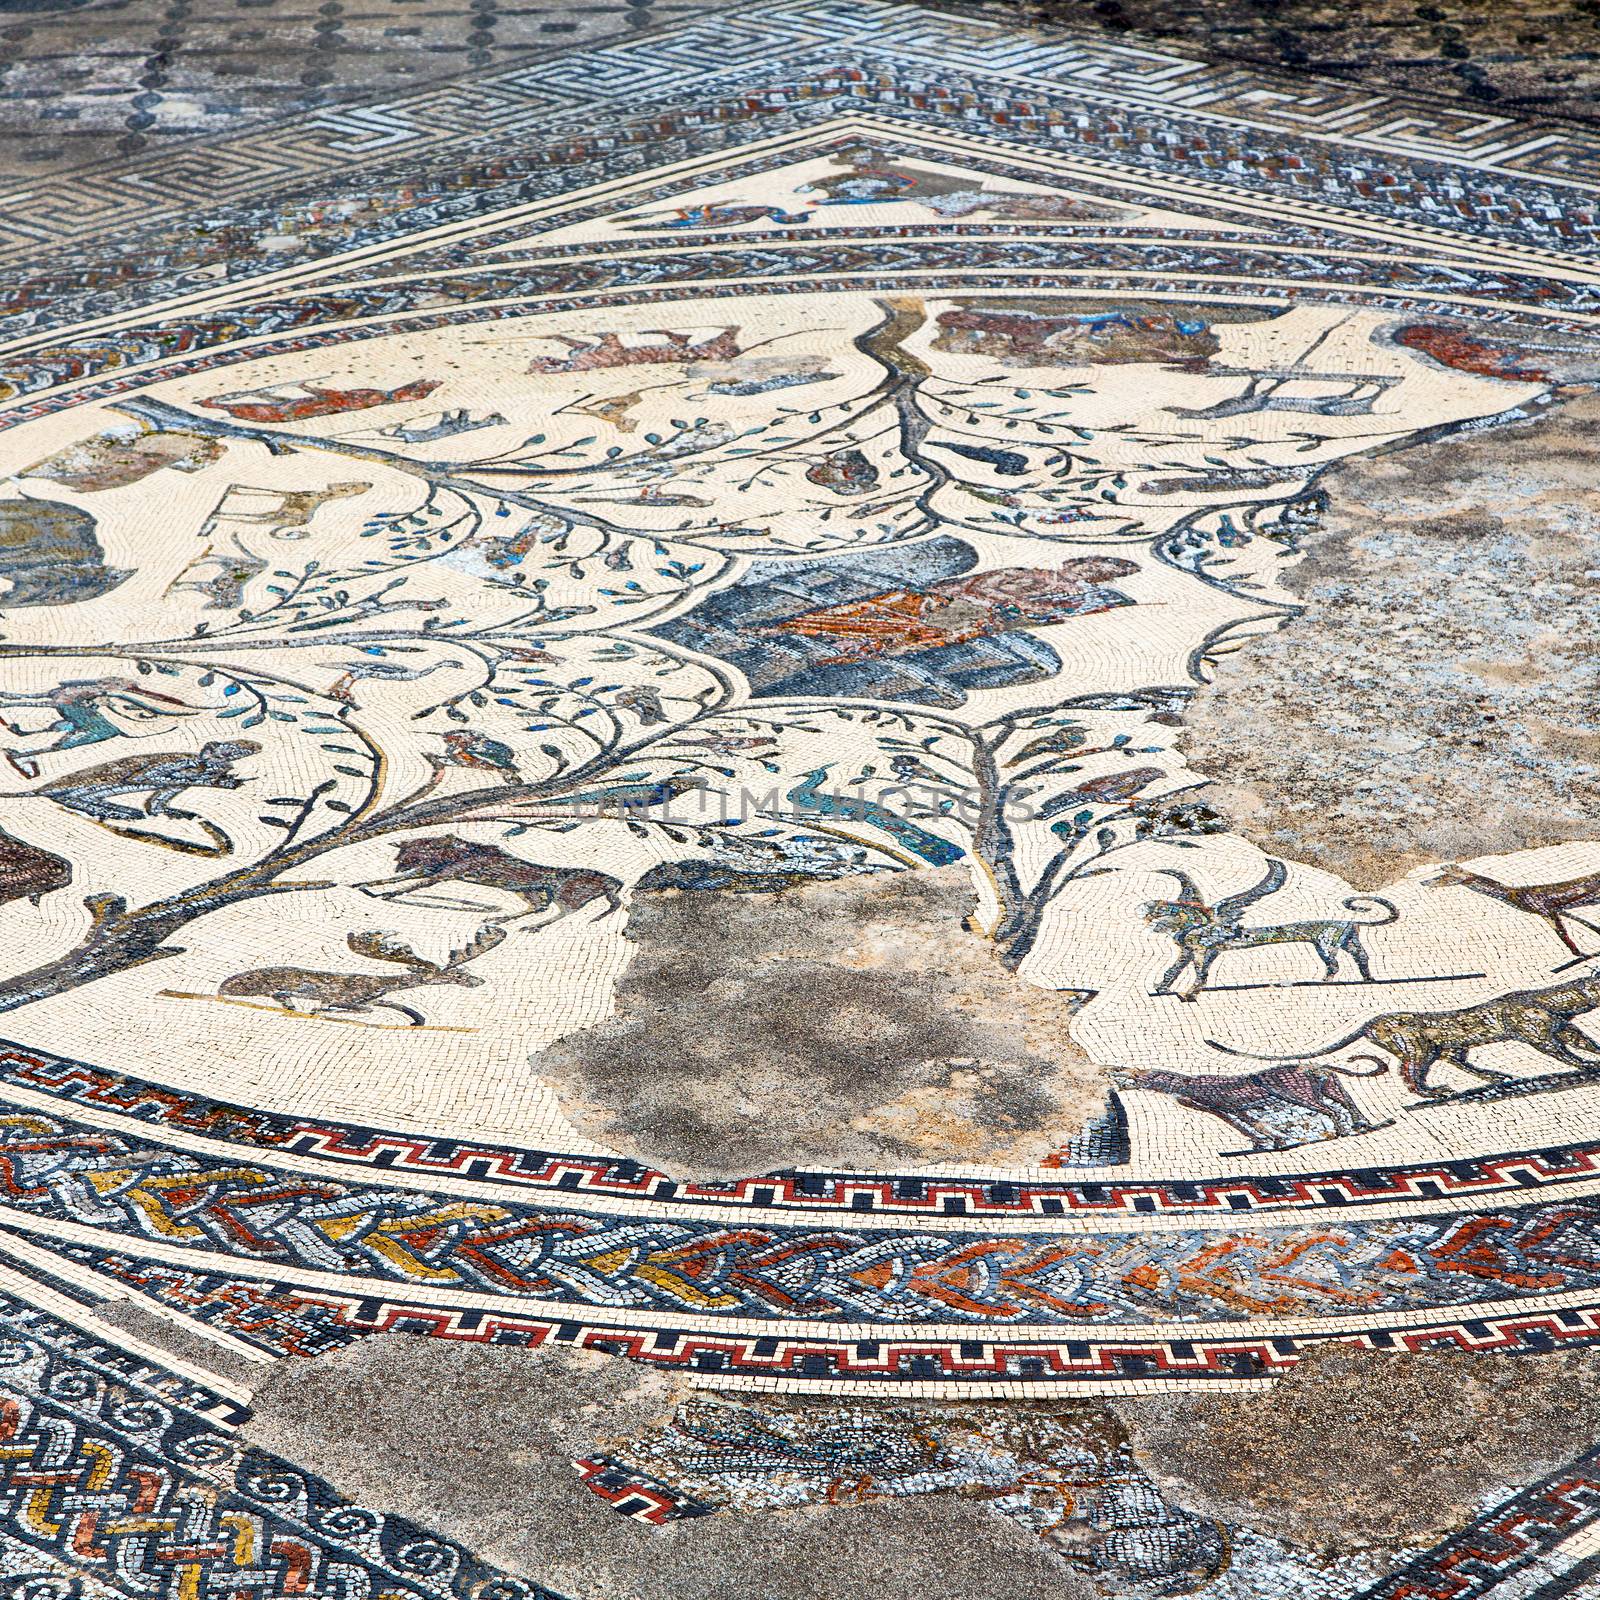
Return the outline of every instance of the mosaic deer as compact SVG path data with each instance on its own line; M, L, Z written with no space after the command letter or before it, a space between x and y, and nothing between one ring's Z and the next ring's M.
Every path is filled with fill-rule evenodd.
M349 480L332 483L320 489L281 489L238 484L231 485L218 509L201 533L208 533L218 519L264 525L272 536L284 538L304 538L313 517L324 505L365 493L373 486L370 482ZM241 506L236 502L250 496L250 503Z
M1142 911L1148 925L1171 935L1181 953L1156 986L1154 994L1167 994L1186 970L1193 969L1194 985L1182 998L1191 1001L1204 989L1214 962L1223 953L1280 944L1303 943L1311 945L1324 966L1324 982L1338 977L1341 954L1350 955L1364 981L1373 981L1369 961L1361 940L1362 930L1395 922L1399 912L1391 902L1376 896L1356 896L1342 901L1345 907L1356 912L1373 905L1387 914L1374 919L1321 918L1253 927L1243 927L1238 918L1247 907L1279 890L1287 877L1284 862L1269 859L1268 872L1254 887L1209 905L1188 875L1173 869L1159 869L1179 885L1179 899L1147 902Z
M451 952L443 963L430 962L383 932L350 933L346 942L353 952L371 959L401 964L407 971L398 974L326 971L293 967L269 967L244 971L228 977L219 985L218 996L227 999L268 997L285 1010L297 1010L292 1001L309 1001L322 1012L364 1013L377 1007L398 1011L414 1026L423 1026L424 1018L414 1009L385 998L393 993L427 985L450 984L476 988L485 980L459 969L502 942L506 929L487 923L470 943Z
M1566 917L1591 931L1596 931L1593 926L1572 915L1576 908L1600 904L1600 873L1548 884L1507 885L1474 872L1458 864L1450 864L1428 881L1431 887L1464 887L1499 900L1517 910L1542 917L1574 956L1584 956L1561 920Z

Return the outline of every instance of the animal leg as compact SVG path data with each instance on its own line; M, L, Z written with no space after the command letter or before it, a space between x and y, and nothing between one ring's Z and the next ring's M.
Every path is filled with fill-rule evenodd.
M1359 930L1353 929L1343 946L1353 958L1363 981L1374 982L1369 959L1364 947Z
M1187 994L1181 996L1184 1000L1193 1001L1204 989L1208 980L1209 973L1218 953L1212 950L1208 950L1194 959L1194 982Z
M1318 1108L1328 1114L1335 1128L1334 1137L1365 1131L1368 1126L1359 1108L1343 1085L1334 1078L1323 1084Z
M1468 1053L1470 1046L1464 1046L1460 1050L1444 1052L1439 1058L1443 1063L1454 1066L1477 1077L1499 1080L1508 1080L1511 1075L1506 1072L1473 1064L1469 1058Z
M1234 1117L1228 1118L1251 1143L1254 1150L1266 1151L1288 1148L1290 1143L1285 1136L1274 1132L1248 1113L1241 1111Z
M1430 1099L1445 1097L1450 1091L1431 1086L1427 1080L1433 1067L1440 1059L1440 1054L1436 1052L1427 1054L1400 1053L1398 1060L1398 1072L1407 1088Z
M1153 993L1158 995L1172 993L1174 984L1190 965L1193 958L1186 950L1166 972L1158 982Z
M1600 1046L1573 1023L1564 1023L1553 1032L1551 1041L1555 1052L1563 1059L1591 1068L1596 1060L1600 1058Z
M370 1007L380 1007L398 1012L407 1018L412 1026L419 1027L424 1025L425 1019L420 1013L413 1009L397 1002L379 1001L372 1001L367 1003L367 1007L358 1008L363 1009Z

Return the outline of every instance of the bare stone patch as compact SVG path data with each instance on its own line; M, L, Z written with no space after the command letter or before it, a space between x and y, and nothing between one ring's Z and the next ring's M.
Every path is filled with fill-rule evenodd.
M1198 1514L1256 1529L1307 1550L1334 1551L1428 1543L1461 1526L1484 1497L1533 1480L1587 1449L1600 1433L1600 1352L1578 1351L1515 1358L1455 1351L1392 1355L1341 1345L1314 1347L1291 1373L1266 1393L1117 1400L1112 1407L1129 1425L1136 1457L1165 1492Z
M743 1516L730 1512L653 1527L622 1516L584 1486L570 1463L661 1425L683 1391L673 1380L628 1361L564 1349L510 1349L393 1336L369 1338L328 1357L279 1363L258 1391L244 1438L325 1478L357 1503L398 1514L463 1543L487 1563L537 1580L574 1600L809 1600L927 1600L931 1596L982 1594L986 1600L1086 1600L1097 1594L1036 1536L977 1501L929 1496Z
M964 871L952 868L841 880L767 895L684 893L641 898L634 904L628 933L639 949L619 986L615 1019L561 1041L532 1059L576 1125L603 1143L674 1171L733 1176L794 1166L873 1167L937 1162L1035 1163L1103 1110L1106 1079L1067 1035L1070 1000L1024 984L1004 971L985 942L961 928L973 897Z
M1362 887L1376 887L1419 863L1506 852L1594 836L1600 808L1600 661L1593 646L1600 619L1600 398L1587 394L1526 424L1460 435L1386 455L1348 460L1323 480L1330 508L1288 581L1307 609L1281 631L1232 656L1191 708L1183 747L1193 767L1220 780L1204 796L1234 827L1273 853L1319 863Z

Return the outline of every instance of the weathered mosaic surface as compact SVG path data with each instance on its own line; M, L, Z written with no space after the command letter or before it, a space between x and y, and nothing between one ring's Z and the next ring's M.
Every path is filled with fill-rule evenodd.
M1600 843L1594 842L1593 518L1574 511L1516 629L1468 645L1509 684L1570 672L1574 704L1535 707L1560 779L1509 742L1521 799L1513 844L1432 853L1371 836L1377 874L1261 842L1193 735L1196 697L1313 621L1292 577L1349 474L1576 419L1596 370L1598 146L1589 136L1222 69L891 4L785 4L545 60L430 133L420 110L388 166L379 108L335 172L314 128L297 187L58 248L10 276L0 334L0 1003L0 1275L16 1309L1 1387L8 1572L27 1594L541 1594L539 1556L466 1554L437 1507L438 1540L234 1435L266 1373L410 1334L460 1346L631 1357L665 1395L654 1431L551 1448L548 1495L622 1511L667 1542L821 1508L978 1500L1067 1594L1543 1596L1578 1592L1597 1569L1592 1435L1484 1463L1404 1532L1322 1548L1187 1481L1125 1405L1258 1403L1325 1355L1474 1351L1542 1396L1556 1367L1579 1387L1600 1323ZM1425 569L1412 644L1469 557ZM1426 742L1372 731L1374 772ZM589 1594L639 1594L596 1563Z

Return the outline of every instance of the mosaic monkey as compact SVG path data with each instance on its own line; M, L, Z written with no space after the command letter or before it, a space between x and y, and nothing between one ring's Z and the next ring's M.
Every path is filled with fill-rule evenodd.
M188 788L235 790L251 780L233 773L233 764L260 751L261 745L252 739L208 740L198 752L159 752L127 756L57 778L33 790L0 792L0 800L44 798L92 820L120 836L190 854L221 856L231 853L233 845L227 833L210 820L177 806L176 801ZM195 824L209 842L200 842L119 824L164 817ZM116 797L143 794L145 798L140 805L126 805Z
M1576 1070L1585 1081L1600 1075L1600 1047L1575 1025L1574 1019L1600 1006L1600 973L1590 977L1542 989L1518 991L1454 1010L1401 1012L1378 1016L1317 1053L1325 1054L1358 1042L1370 1044L1394 1056L1406 1087L1430 1099L1448 1098L1450 1093L1429 1083L1431 1069L1442 1063L1486 1079L1509 1080L1510 1074L1471 1063L1468 1055L1474 1048L1499 1043L1522 1043ZM1236 1056L1249 1054L1213 1040L1207 1042ZM1379 1061L1379 1057L1359 1056L1350 1059Z
M0 794L0 798L44 798L99 821L128 820L159 816L185 818L192 814L176 809L173 802L190 786L232 790L249 781L232 773L232 764L260 750L257 741L241 739L206 742L198 752L165 752L128 756L58 778L39 789L18 794ZM112 797L143 792L147 797L140 808L122 804Z
M1389 901L1376 896L1354 896L1341 903L1355 912L1374 905L1387 914L1371 920L1321 918L1254 927L1243 927L1238 918L1247 907L1279 890L1287 877L1285 863L1270 858L1267 874L1248 890L1208 905L1189 876L1172 868L1159 870L1179 884L1179 899L1150 901L1142 909L1148 925L1171 935L1181 953L1156 986L1154 994L1168 994L1185 971L1192 968L1195 980L1190 991L1179 998L1193 1000L1205 987L1213 964L1222 953L1280 944L1306 943L1311 945L1324 965L1324 982L1338 978L1341 954L1350 954L1363 980L1372 982L1372 971L1360 937L1364 928L1388 925L1398 918L1398 909Z
M1293 1062L1233 1077L1192 1075L1156 1069L1112 1068L1109 1077L1118 1088L1148 1090L1169 1095L1185 1107L1215 1116L1250 1141L1250 1149L1226 1154L1245 1154L1290 1148L1310 1141L1293 1139L1271 1126L1274 1113L1295 1112L1310 1113L1330 1129L1321 1138L1335 1138L1368 1132L1391 1124L1367 1120L1342 1083L1339 1077L1375 1077L1389 1070L1381 1061L1372 1071L1361 1072L1342 1067Z

